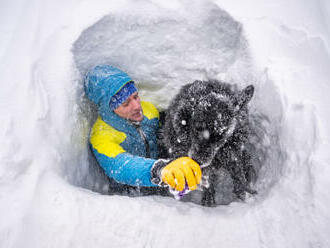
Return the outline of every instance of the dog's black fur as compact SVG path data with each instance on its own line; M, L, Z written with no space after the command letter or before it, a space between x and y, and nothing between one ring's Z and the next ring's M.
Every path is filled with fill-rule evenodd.
M215 80L211 81L196 81L183 87L172 101L166 113L165 121L161 131L161 143L167 150L170 157L174 159L183 156L189 156L201 165L203 173L204 186L202 186L203 193L202 204L204 205L211 206L215 204L215 188L213 184L216 180L219 169L223 168L228 171L233 181L233 192L239 199L244 199L245 192L253 194L257 192L252 190L249 185L252 177L256 175L251 162L251 156L245 146L248 141L250 125L249 127L248 109L247 105L254 93L254 87L251 85L240 91L235 86Z

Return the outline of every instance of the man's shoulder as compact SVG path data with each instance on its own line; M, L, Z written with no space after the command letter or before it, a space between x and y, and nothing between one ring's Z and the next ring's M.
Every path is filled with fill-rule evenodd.
M110 125L109 125L104 121L102 119L99 115L98 117L94 123L93 125L93 129L100 130L108 130L112 128Z
M145 116L150 120L155 118L159 119L159 112L155 106L150 102L145 101L141 101L141 104L144 116Z
M95 122L92 128L91 135L91 137L107 138L109 139L110 138L120 143L126 138L126 134L117 130L113 127L109 125L104 121L103 121L101 117L99 116Z

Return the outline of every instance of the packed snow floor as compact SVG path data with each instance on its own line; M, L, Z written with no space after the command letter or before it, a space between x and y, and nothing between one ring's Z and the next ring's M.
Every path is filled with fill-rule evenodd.
M325 0L316 1L282 0L272 2L259 0L247 1L229 0L195 1L180 0L168 1L153 0L95 1L70 0L64 1L36 0L18 0L0 4L0 143L0 247L282 247L330 247L330 210L330 167L329 94L330 88L330 3ZM198 79L218 79L237 84L241 88L253 83L257 91L250 105L252 115L264 117L256 120L263 137L259 144L258 156L262 157L256 187L259 193L243 202L236 202L211 208L160 196L131 197L104 194L107 190L104 178L91 169L88 148L88 135L95 113L83 94L83 76L88 68L99 63L109 63L123 69L137 81L143 99L150 101L163 110L182 85Z

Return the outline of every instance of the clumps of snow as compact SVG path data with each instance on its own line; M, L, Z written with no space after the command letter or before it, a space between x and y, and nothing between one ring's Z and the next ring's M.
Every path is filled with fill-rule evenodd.
M210 138L210 134L209 130L204 130L202 134L204 139L208 140Z

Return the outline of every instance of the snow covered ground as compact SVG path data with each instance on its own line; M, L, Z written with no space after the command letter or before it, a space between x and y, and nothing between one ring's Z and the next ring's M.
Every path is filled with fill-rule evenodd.
M0 247L254 247L330 247L330 205L330 166L330 132L328 128L330 121L329 99L330 85L330 4L327 0L312 1L290 0L267 1L257 0L250 1L226 0L202 1L158 1L154 0L94 1L71 0L63 1L37 0L17 0L0 3L0 145ZM209 208L157 196L134 198L104 195L91 190L104 191L101 178L97 183L88 166L87 137L92 115L83 97L82 76L88 67L101 62L111 63L124 69L139 82L143 98L154 102L160 108L165 108L169 100L182 85L196 79L217 78L245 86L251 83L256 86L256 94L251 105L253 112L268 115L267 138L261 145L267 156L256 185L260 194L244 202L234 202L229 205Z

